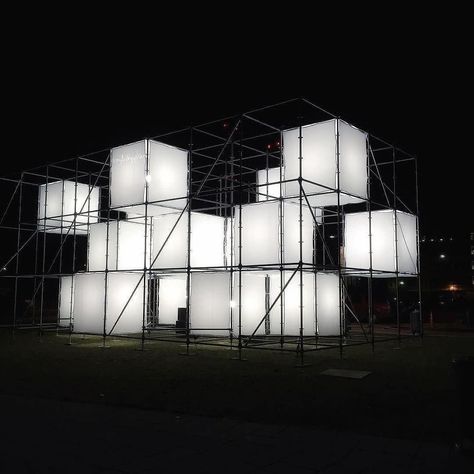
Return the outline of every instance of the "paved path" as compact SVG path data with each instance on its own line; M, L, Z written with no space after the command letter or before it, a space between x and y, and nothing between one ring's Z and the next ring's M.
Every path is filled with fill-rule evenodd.
M460 457L451 447L412 441L387 439L307 428L260 424L187 415L179 416L168 413L129 408L22 398L0 395L1 417L0 474L82 473L186 473L288 473L292 474L315 473L333 474L338 473L463 473L473 472L474 460Z

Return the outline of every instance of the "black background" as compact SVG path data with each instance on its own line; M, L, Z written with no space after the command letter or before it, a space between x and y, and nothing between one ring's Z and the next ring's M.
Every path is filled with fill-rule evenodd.
M216 19L212 25L188 30L192 14L181 24L177 17L160 16L160 21L154 23L146 15L113 21L57 22L53 28L36 24L23 42L4 43L4 116L10 152L3 159L0 171L3 175L40 164L67 158L225 116L293 97L303 96L352 123L418 156L420 161L421 216L422 232L435 235L464 234L472 230L470 148L472 122L467 117L469 90L468 64L462 28L448 35L432 25L429 31L416 20L391 24L380 22L361 27L356 34L340 38L334 31L326 35L316 34L315 29L295 29L296 34L269 21L229 26L228 18ZM362 31L367 37L360 41Z

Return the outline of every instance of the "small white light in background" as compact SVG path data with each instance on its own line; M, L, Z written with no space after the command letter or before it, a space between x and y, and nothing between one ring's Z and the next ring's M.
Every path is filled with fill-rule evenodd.
M446 255L445 254L441 254L440 257L440 259L445 259L446 257Z

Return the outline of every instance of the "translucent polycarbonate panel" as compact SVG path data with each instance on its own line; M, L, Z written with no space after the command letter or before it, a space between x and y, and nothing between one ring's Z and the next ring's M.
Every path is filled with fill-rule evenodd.
M306 205L302 207L302 234L300 237L300 210L299 205L284 202L283 206L284 212L284 263L298 263L300 260L300 242L302 236L302 261L308 263L312 263L313 257L313 218L309 209Z
M339 120L339 154L340 158L339 162L340 190L363 198L367 198L367 179L368 175L367 164L367 135L363 132L343 121Z
M372 250L372 269L391 272L396 271L395 256L394 213L391 209L390 210L376 211L371 213L371 224L369 228L369 212L353 213L345 215L345 221L344 225L345 233L344 242L345 266L352 268L366 270L370 269L370 250ZM369 236L370 230L372 235L371 242Z
M144 202L145 196L146 173L147 161L147 140L142 140L137 142L114 148L111 150L110 159L110 198L112 207L125 206Z
M337 274L325 273L317 273L316 280L316 289L317 320L318 336L339 336L341 330L339 281L339 277Z
M257 173L257 202L262 201L266 201L270 199L276 199L280 197L280 167L276 168L271 168L260 170Z
M178 211L176 209L169 207L160 206L155 204L148 204L147 206L144 204L138 204L140 205L128 206L123 206L116 209L121 211L126 212L128 218L141 217L147 216L148 217L155 217L170 214L174 214Z
M188 184L188 152L153 140L149 140L149 170L147 182L148 182L148 201L160 201L167 200L163 205L171 208L182 209L185 207L186 203Z
M146 267L149 267L149 245L145 246L145 228L144 219L139 220L128 221L119 221L118 244L118 261L117 270L138 270L145 268L145 250L147 254ZM149 224L148 226L146 238L149 243L151 228Z
M242 227L241 231L242 239L242 265L262 265L279 264L281 260L280 251L281 247L280 204L277 200L242 206ZM300 259L300 210L298 205L292 203L284 202L282 207L284 215L283 221L284 225L283 237L284 241L283 250L283 262L288 263L298 263ZM309 208L302 206L302 241L303 261L311 264L313 257L313 219ZM234 248L235 264L239 264L239 211L236 207L234 223L235 244Z
M202 334L228 336L230 325L230 273L226 272L218 273L193 273L191 281L190 318L191 334Z
M303 306L303 334L306 336L315 335L316 331L316 326L315 303L314 298L315 292L314 273L303 273L303 299L301 303L300 290L300 274L299 270L290 281L293 272L289 271L283 272L284 304L284 333L288 336L297 336L300 334L301 318L300 307ZM280 292L280 277L276 275L272 277L272 284L275 284ZM288 286L284 287L289 280Z
M106 327L107 334L123 334L140 332L142 328L143 290L143 279L140 284L141 273L109 273L107 282ZM103 334L104 326L105 280L105 273L80 273L75 275L74 314L74 332L84 332L94 334ZM126 302L130 300L125 308Z
M281 279L285 280L285 272L281 276L279 271L269 272L270 281L269 296L270 324L270 335L282 335L282 329L284 334L284 308L285 294L280 295L281 289L285 284L281 285ZM283 305L283 311L281 310Z
M94 224L89 227L88 249L88 271L104 271L106 268L106 262L108 270L117 270L118 238L118 221L111 221L108 223L100 223ZM108 246L107 243L107 236L108 238ZM108 254L108 261L106 258Z
M257 327L264 317L266 312L266 285L265 287L266 274L258 272L241 272L241 293L240 322L241 330L240 334L245 335L252 335L257 328L255 335L265 335L265 321L258 328ZM233 301L235 302L233 310L233 332L234 336L239 336L239 306L240 302L239 295L239 276L237 273L234 278Z
M188 255L188 220L187 211L183 214L178 213L160 216L153 218L152 247L152 268L186 268Z
M74 296L74 280L72 276L64 276L60 278L59 301L59 309L58 322L59 326L64 327L68 327L72 321L72 316Z
M182 307L186 308L186 276L172 276L168 277L162 277L159 281L159 324L175 324L178 319L178 308Z
M243 265L266 264L278 264L280 261L280 240L279 236L280 226L279 222L280 208L280 203L277 201L271 201L255 204L243 205L241 210L242 214L241 236L242 236L241 260ZM234 249L235 255L235 265L239 264L239 243L240 239L239 220L239 210L236 206L234 224L235 245Z
M302 138L300 151L300 128L283 131L283 153L285 169L285 180L291 180L298 179L300 175L300 154L302 158L302 177L307 180L326 187L336 188L336 123L334 119L329 121L307 125L301 128ZM286 183L285 196L291 196L299 195L299 185L297 181ZM306 192L324 191L325 187L305 183Z
M74 316L74 332L83 332L95 334L103 334L104 326L104 309L105 287L105 273L81 273L75 275L74 308L73 312Z
M124 334L141 332L143 324L143 311L144 281L141 273L108 273L107 300L107 308L106 321L107 333L116 334Z
M98 215L100 191L97 187L93 188L86 184L80 183L76 183L72 181L59 181L39 186L38 213L38 230L53 233L61 233L70 235L87 233L87 225L98 222Z
M397 212L397 232L398 266L398 271L401 272L412 273L417 274L418 262L417 226L417 219L414 215L398 211Z
M192 213L191 218L191 267L208 267L225 266L224 254L225 236L224 230L225 226L225 218L218 216L209 215L201 213Z

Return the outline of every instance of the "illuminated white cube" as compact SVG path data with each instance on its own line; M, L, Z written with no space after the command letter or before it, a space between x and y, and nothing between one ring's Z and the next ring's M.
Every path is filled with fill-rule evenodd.
M153 269L166 268L186 268L188 252L188 215L186 211L180 218L180 213L158 216L153 219L153 243L152 262L156 259L153 265ZM192 268L207 267L223 267L225 263L225 218L201 213L193 212L191 216L191 264Z
M156 216L173 212L177 209L183 209L187 201L188 179L188 151L152 140L144 140L111 149L110 168L110 185L111 207L136 215ZM145 204L148 191L148 205L145 211Z
M354 274L367 275L370 268L370 248L372 251L372 267L375 277L391 277L397 270L397 253L398 255L398 272L409 275L416 275L418 255L417 248L417 221L416 216L399 211L389 210L379 210L371 212L371 224L369 228L369 212L365 212L346 214L344 225L345 232L344 245L345 266L350 268ZM369 234L371 229L372 238L370 243ZM377 271L388 272L377 274ZM397 223L394 216L397 215Z
M39 185L38 213L38 231L43 232L73 235L76 234L87 234L88 225L98 222L98 216L100 197L100 189L97 187L91 187L87 184L79 183L72 181L57 181L51 183Z
M334 273L326 273L318 272L316 278L316 289L317 327L317 332L319 336L339 336L343 331L344 317L340 317L341 312L343 314L344 306L340 303L341 299L339 288L340 282L338 274Z
M140 273L108 273L107 284L107 298L105 290L105 273L77 273L75 277L74 306L73 314L74 318L74 332L96 334L104 334L104 304L106 300L105 328L106 334L116 335L141 332L143 324L143 293L144 289L143 280ZM130 297L128 305L124 308Z
M178 308L186 308L186 287L187 283L186 276L182 275L171 275L167 276L159 277L158 318L159 324L175 324L178 318Z
M313 183L304 182L303 187L310 203L313 207L333 206L338 204L338 198L337 193L330 190L341 189L340 205L359 202L367 198L367 134L341 120L334 119L324 122L307 125L301 127L302 138L300 151L300 127L283 131L284 180L293 180L300 178L300 154L302 158L302 178ZM299 196L299 182L291 181L284 188L284 197ZM337 137L339 133L339 178L337 163Z
M280 201L268 201L259 203L242 205L242 224L241 228L242 242L242 265L278 265L281 261L281 248ZM300 227L299 222L300 214L299 205L285 201L282 206L283 210L283 264L299 263L300 257ZM302 252L303 262L312 264L313 258L313 218L308 207L303 205L302 212L303 221L302 228ZM236 207L234 223L234 258L235 264L239 264L239 240L240 236L239 223L240 211Z
M191 281L190 310L190 321L191 333L196 335L203 334L217 336L229 336L230 332L230 312L231 304L230 291L231 281L229 272L221 272L217 273L193 273Z
M138 270L144 268L144 259L145 247L148 255L147 262L147 267L149 264L149 245L145 246L145 229L144 220L122 221L112 221L91 225L89 229L88 256L88 271L102 271L106 269L106 263L109 270ZM147 241L149 242L151 227L149 224L147 232ZM108 260L106 261L106 255L108 255Z

